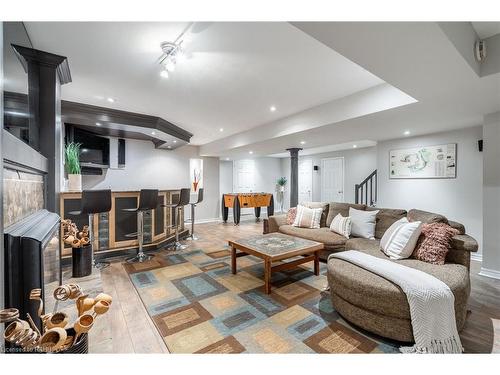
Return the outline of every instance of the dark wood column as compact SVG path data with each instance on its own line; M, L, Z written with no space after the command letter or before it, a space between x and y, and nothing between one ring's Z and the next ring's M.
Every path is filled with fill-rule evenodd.
M298 203L298 156L299 152L303 148L290 148L286 150L290 152L291 163L290 174L290 207L296 207Z
M53 212L59 212L59 195L64 174L63 167L63 139L61 117L60 85L71 82L71 75L66 57L57 55L42 51L17 45L13 45L15 51L28 75L28 106L30 115L29 124L29 142L32 147L37 150L48 159L48 173L46 191L46 208Z

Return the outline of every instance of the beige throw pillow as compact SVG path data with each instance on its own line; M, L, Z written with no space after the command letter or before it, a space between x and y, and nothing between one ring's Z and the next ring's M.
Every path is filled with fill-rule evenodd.
M422 229L422 225L421 221L409 222L407 218L402 218L391 225L384 234L381 240L380 245L384 253L392 259L405 259L410 257L414 250L420 235Z
M330 226L330 230L343 236L347 238L349 238L351 231L351 225L352 225L350 217L344 217L340 214L337 214L332 221L331 225Z
M295 219L293 226L298 227L315 229L320 228L320 222L323 209L319 208L312 209L299 205L297 207L297 211Z

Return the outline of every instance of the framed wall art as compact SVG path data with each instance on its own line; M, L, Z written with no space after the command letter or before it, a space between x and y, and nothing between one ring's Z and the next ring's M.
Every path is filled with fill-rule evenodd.
M389 173L390 179L421 179L444 178L456 178L457 172L457 143L446 144L393 150L389 154Z

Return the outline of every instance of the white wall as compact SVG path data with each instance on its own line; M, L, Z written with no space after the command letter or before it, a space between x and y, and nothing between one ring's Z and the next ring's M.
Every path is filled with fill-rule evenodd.
M163 190L190 187L189 164L189 158L198 158L198 148L193 146L185 146L173 151L159 149L155 149L152 142L126 139L126 164L124 169L108 169L103 176L83 176L83 189L111 189L115 191L134 191L143 188L150 188ZM210 220L218 217L220 209L218 204L219 200L219 158L203 157L204 189L204 201L197 207L196 220ZM190 209L185 209L188 218Z
M222 159L219 163L219 190L221 195L225 193L231 193L233 190L233 161L222 161Z
M278 178L282 176L282 173L280 159L268 157L264 157L262 158L253 158L255 167L254 174L254 179L255 185L254 192L264 192L276 195L276 182ZM233 161L219 161L219 174L220 178L219 187L220 194L229 192L233 192ZM253 209L242 209L242 214L253 214ZM262 208L262 212L266 213L266 208ZM277 203L275 198L275 208Z
M278 178L282 176L281 164L279 159L267 157L268 158L255 158L255 182L256 180L255 191L260 192L272 193L275 195L276 186L276 182Z
M313 180L312 201L321 201L321 159L337 157L344 157L344 202L354 202L354 190L355 184L359 183L364 180L367 176L377 168L377 156L376 147L368 147L366 148L354 149L299 157L300 160L304 160L311 159L313 164L319 166L319 171L313 171ZM283 176L287 177L288 181L290 178L290 158L282 158L281 163ZM289 208L289 185L285 192L285 208Z
M484 175L483 194L484 201L483 208L483 223L484 221L483 236L484 245L483 254L483 260L481 274L497 278L500 278L500 150L499 146L500 142L500 111L494 114L486 116L483 129L484 143L484 167L483 171Z
M414 137L382 142L377 145L378 192L378 207L411 209L415 208L443 214L451 220L463 223L466 227L467 233L474 237L480 245L480 252L482 247L482 215L483 155L478 150L477 140L482 139L482 127L478 126L449 132L440 133L419 137ZM442 144L457 143L457 179L411 179L405 180L389 179L389 151L395 149Z

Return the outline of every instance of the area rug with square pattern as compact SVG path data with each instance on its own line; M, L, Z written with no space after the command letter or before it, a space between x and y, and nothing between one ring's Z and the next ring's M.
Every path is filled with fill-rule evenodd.
M305 264L293 270L274 273L272 277L272 293L268 296L264 291L264 264L260 259L250 256L238 258L238 274L232 275L230 267L230 254L227 247L209 251L203 251L203 242L193 248L177 252L161 251L146 263L123 264L165 343L171 353L397 353L399 345L356 328L342 319L332 306L329 293L324 290L327 285L326 276L326 265L322 263L320 276L314 276L312 265Z

